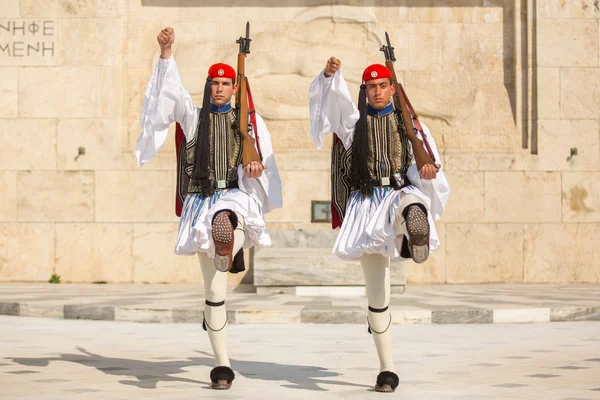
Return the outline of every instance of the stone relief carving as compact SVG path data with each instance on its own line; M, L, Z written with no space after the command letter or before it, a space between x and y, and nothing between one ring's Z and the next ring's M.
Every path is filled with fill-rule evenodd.
M384 29L377 19L362 7L336 6L322 6L307 9L299 14L281 29L267 30L252 34L251 54L247 58L247 68L258 111L264 118L274 120L296 120L308 118L308 86L316 74L323 69L326 59L334 55L343 61L343 72L353 94L357 95L363 69L371 63L384 63L383 54L379 50L383 42ZM479 98L477 88L470 88L464 93L448 95L433 93L412 85L407 91L420 115L445 121L448 125L455 125L473 113ZM178 62L181 66L182 74L203 72L185 65L196 65L198 52L197 43L181 43L177 51ZM233 44L227 49L215 49L211 46L206 46L202 56L231 63L236 60L237 50ZM188 90L198 102L202 96L202 79L195 78ZM402 65L397 62L397 73L402 81Z

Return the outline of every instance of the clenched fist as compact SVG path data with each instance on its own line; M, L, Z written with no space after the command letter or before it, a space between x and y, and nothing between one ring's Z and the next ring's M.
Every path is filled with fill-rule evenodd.
M420 171L419 170L421 179L428 180L432 180L436 178L437 174L442 165L438 164L427 164L422 167Z
M161 30L162 31L158 34L157 39L159 46L163 49L170 47L174 43L175 37L174 30L170 27L166 27L165 29Z
M171 57L172 53L171 47L175 40L175 36L173 28L167 27L160 32L157 36L157 40L159 45L161 49L161 59L168 59Z
M324 73L324 76L328 78L332 76L336 71L340 69L341 65L341 61L334 57L330 57L332 58L328 59Z
M253 161L244 167L246 175L249 178L258 178L262 175L263 171L267 169L267 166L262 164L263 163Z

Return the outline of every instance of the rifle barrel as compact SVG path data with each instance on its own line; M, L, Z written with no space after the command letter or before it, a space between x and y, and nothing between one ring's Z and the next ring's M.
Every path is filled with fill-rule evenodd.
M236 105L238 116L239 131L243 139L242 152L242 163L244 167L253 161L262 162L254 144L256 140L250 136L248 126L249 113L248 94L248 83L245 70L245 61L246 55L250 53L250 25L248 20L246 27L246 37L240 37L236 43L240 43L240 51L238 55L238 80L239 88L236 97Z
M386 59L387 60L396 61L396 59L394 53L394 47L391 46L391 42L389 37L388 32L385 32L386 41L387 45L382 46L382 49L380 49L384 52Z

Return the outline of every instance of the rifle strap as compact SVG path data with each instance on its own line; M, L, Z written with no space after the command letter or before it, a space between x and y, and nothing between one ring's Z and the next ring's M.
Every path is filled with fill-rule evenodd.
M246 77L246 83L248 98L248 103L250 119L253 129L256 141L257 148L258 154L262 162L263 158L260 145L260 141L257 127L256 116L253 100L249 83Z
M402 95L404 99L409 112L414 122L417 129L420 133L423 139L424 144L428 153L432 159L435 164L436 160L432 150L428 142L427 137L418 118L418 117L413 108L410 101L407 96L402 85L398 84L400 88Z

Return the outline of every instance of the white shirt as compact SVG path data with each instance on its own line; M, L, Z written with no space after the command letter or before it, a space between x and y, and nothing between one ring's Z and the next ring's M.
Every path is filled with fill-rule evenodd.
M346 149L351 149L356 124L360 117L360 113L353 101L341 71L337 71L332 77L326 78L322 71L312 82L309 89L309 100L311 124L311 134L313 141L318 149L323 148L323 137L330 132L334 132L340 139ZM442 169L437 174L436 178L432 180L422 180L413 157L413 164L409 167L407 174L409 181L431 200L430 212L434 220L439 219L443 213L447 203L450 190L448 182ZM441 159L434 140L426 125L421 122L422 127L432 151L438 163L441 164ZM421 133L416 136L422 141Z
M190 95L183 87L176 63L172 57L168 59L160 59L147 86L140 120L142 131L136 142L135 153L139 167L154 157L163 145L167 137L169 125L174 122L179 122L187 141L192 140L196 134L199 115L198 109ZM259 178L247 178L243 168L240 164L238 171L240 189L253 197L261 204L262 212L266 213L282 206L282 197L280 177L273 153L272 144L269 132L263 119L256 113L260 144L264 164L268 167ZM255 133L249 132L253 138Z

